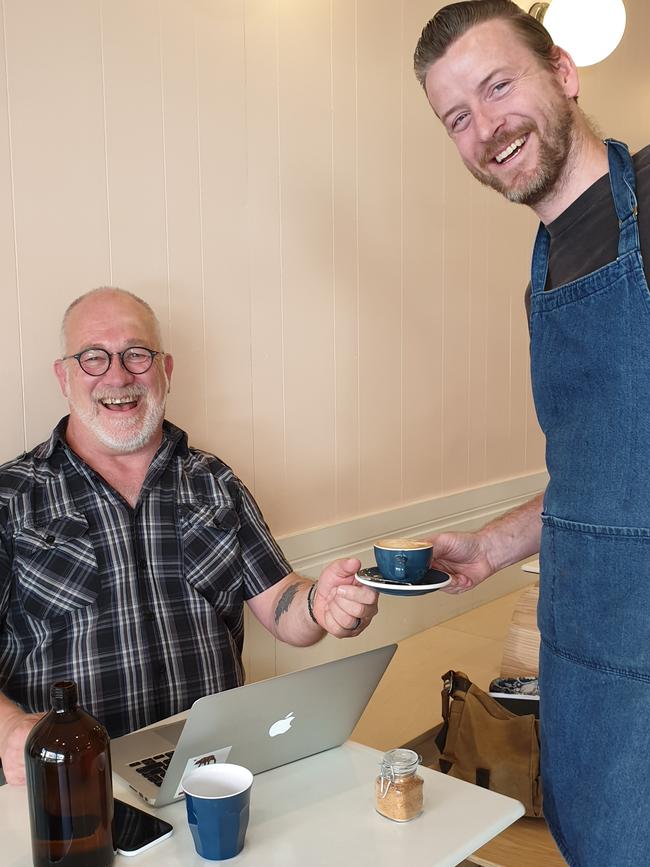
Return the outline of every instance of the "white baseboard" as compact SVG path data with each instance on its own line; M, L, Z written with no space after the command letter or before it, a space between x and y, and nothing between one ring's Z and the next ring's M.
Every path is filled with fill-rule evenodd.
M279 538L279 543L296 572L316 579L325 565L337 558L357 556L365 567L374 564L373 541L386 535L407 536L422 536L449 529L471 531L528 500L545 488L548 478L544 471L495 483L383 512L359 517L331 526L313 529ZM410 598L381 597L379 613L369 628L360 636L350 641L328 638L312 648L293 648L276 641L251 617L246 617L246 636L244 659L249 681L265 678L398 641L527 585L536 577L522 570L518 563L496 574L469 593L452 595L441 592Z

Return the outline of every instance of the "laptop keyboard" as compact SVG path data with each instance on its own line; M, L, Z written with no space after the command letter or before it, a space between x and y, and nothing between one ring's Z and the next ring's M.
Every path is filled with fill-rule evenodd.
M150 782L159 787L161 786L166 771L173 755L175 751L171 751L166 753L152 756L130 763L129 767L133 768Z

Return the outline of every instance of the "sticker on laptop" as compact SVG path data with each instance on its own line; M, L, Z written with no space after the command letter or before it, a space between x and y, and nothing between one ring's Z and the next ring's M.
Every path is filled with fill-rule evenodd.
M173 798L179 798L183 793L182 782L187 775L198 768L213 764L224 763L226 762L233 746L228 746L209 753L202 754L195 757L191 757L187 762L179 784Z

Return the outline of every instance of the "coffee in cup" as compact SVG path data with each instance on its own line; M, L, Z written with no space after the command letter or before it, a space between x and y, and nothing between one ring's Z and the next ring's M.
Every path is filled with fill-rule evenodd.
M380 572L383 577L389 580L401 583L417 583L429 572L432 549L432 541L397 537L382 539L375 543L374 548L376 561Z

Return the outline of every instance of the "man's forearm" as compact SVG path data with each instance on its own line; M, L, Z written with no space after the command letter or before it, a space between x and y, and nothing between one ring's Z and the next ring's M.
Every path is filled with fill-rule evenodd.
M539 551L542 524L541 519L544 493L541 493L529 501L484 526L479 532L479 536L483 539L489 560L495 572Z
M313 598L316 584L293 573L294 580L287 586L279 597L274 612L274 633L278 639L294 646L309 646L314 644L324 637L325 631L316 620L313 611Z
M280 582L257 596L250 599L248 605L255 616L268 631L281 641L298 646L312 645L321 639L325 633L323 628L311 618L309 613L308 594L313 585L311 581L303 578L293 571ZM313 594L309 601L313 605Z
M354 580L361 565L357 558L338 559L325 567L315 583L292 572L275 585L248 600L249 607L260 622L278 639L296 646L308 646L316 643L327 633L338 638L348 638L356 636L367 627L377 612L377 593Z

